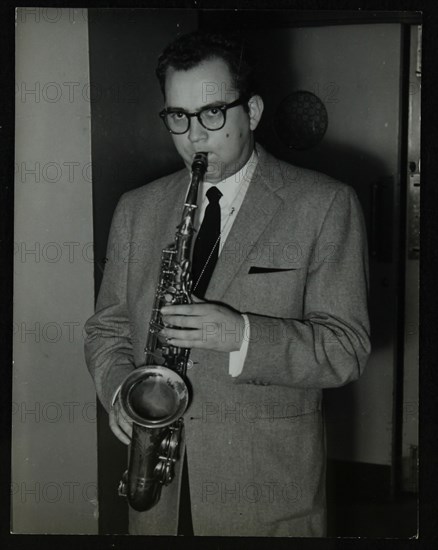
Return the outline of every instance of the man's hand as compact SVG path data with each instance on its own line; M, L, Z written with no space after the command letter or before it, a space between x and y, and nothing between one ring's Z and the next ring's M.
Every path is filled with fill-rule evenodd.
M129 445L131 441L132 435L132 421L124 414L119 401L119 395L110 411L109 416L109 424L112 431L117 438L124 444Z
M225 306L197 300L195 304L185 305L176 305L164 306L161 310L164 324L179 328L171 328L167 326L160 332L160 336L173 346L187 348L211 349L216 351L229 352L240 350L244 334L245 321L241 314Z

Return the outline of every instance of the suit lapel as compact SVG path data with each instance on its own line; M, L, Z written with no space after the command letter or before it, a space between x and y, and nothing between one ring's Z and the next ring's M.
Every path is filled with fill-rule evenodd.
M219 257L206 294L206 299L215 300L221 300L245 260L274 216L282 202L277 192L283 185L283 178L276 159L267 153L261 146L257 145L259 159L244 200L235 220ZM176 174L169 183L168 189L164 192L155 212L155 226L157 230L157 237L156 244L157 254L161 254L161 249L173 242L177 225L180 223L190 175L185 169ZM167 212L166 216L162 216L163 212Z
M247 193L219 257L206 294L206 298L212 300L221 300L226 292L228 287L235 277L244 261L250 253L252 248L257 242L263 232L274 216L282 201L275 191L284 184L275 158L271 157L262 147L258 146L259 158L257 166L248 188Z
M155 210L155 223L154 227L157 228L157 247L161 250L173 242L174 240L177 227L181 221L182 214L190 176L187 170L185 169L175 174L174 178L169 183L169 187L163 194Z

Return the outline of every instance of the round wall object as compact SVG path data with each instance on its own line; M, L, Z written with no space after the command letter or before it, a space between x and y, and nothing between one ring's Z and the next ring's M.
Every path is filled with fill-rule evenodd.
M327 129L328 123L328 118L327 111L322 101L314 94L308 91L299 90L292 93L284 98L279 105L275 113L274 122L275 131L282 142L288 147L292 149L301 150L309 149L319 143L323 138Z

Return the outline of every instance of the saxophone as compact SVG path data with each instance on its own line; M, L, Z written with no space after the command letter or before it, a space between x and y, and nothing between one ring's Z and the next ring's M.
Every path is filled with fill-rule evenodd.
M127 497L131 507L138 511L148 510L159 502L162 486L167 485L173 480L183 426L183 415L189 404L189 392L185 379L187 366L191 363L189 357L190 349L171 346L160 342L157 336L163 327L160 309L165 305L191 303L191 253L198 188L206 172L208 161L208 153L197 153L193 160L190 186L186 198L181 221L178 226L173 244L162 251L160 272L145 348L145 365L137 368L126 377L121 387L119 397L122 410L132 421L133 432L130 445L128 470L124 473L119 485L119 495Z

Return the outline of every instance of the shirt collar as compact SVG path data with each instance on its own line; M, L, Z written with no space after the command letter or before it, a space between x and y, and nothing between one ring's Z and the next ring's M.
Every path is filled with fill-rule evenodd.
M254 149L251 156L242 168L237 172L215 184L207 182L203 182L203 199L209 189L214 186L222 193L221 204L223 206L232 204L242 186L245 182L248 183L252 176L256 167L258 161L258 157L255 149Z

